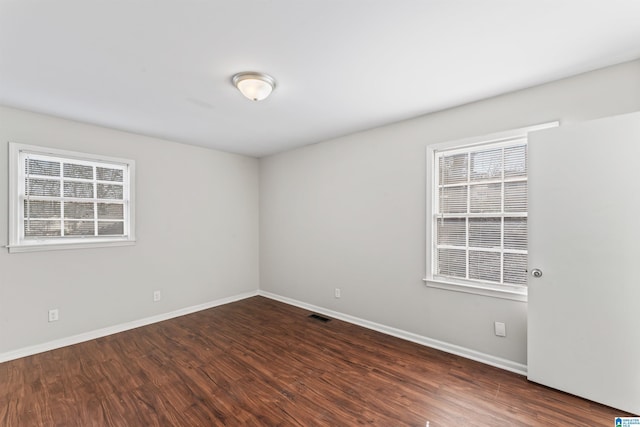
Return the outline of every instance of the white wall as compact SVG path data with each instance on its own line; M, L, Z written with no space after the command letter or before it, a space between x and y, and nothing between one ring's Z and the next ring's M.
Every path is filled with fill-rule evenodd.
M425 153L426 145L558 120L567 123L640 110L640 60L544 85L264 158L260 162L260 282L261 290L469 349L520 364L526 364L526 303L428 288L422 282L425 272ZM507 338L498 338L493 335L493 321L507 322ZM342 288L342 298L334 299L334 287Z
M0 242L7 243L8 141L24 143L132 159L136 160L136 232L138 241L135 246L9 254L6 249L0 250L0 354L67 337L257 290L258 286L258 163L256 159L151 138L8 108L0 107ZM47 323L47 312L51 307L60 309L60 321ZM152 303L152 292L162 290L163 301Z

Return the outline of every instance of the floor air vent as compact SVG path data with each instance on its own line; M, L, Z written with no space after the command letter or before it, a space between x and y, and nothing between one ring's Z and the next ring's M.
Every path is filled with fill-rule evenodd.
M328 318L317 314L312 314L307 317L320 321L324 323L329 322L331 319Z

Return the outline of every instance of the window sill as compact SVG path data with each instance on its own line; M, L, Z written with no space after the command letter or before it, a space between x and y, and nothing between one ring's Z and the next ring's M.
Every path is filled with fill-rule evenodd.
M136 240L107 240L105 241L79 242L57 243L36 243L16 245L9 245L7 246L9 253L35 252L40 251L62 250L79 249L106 247L131 246L136 244Z
M490 297L510 300L523 302L527 302L528 294L526 288L520 289L506 289L495 286L487 285L460 283L444 281L432 278L424 278L425 285L428 287L459 292L474 294Z

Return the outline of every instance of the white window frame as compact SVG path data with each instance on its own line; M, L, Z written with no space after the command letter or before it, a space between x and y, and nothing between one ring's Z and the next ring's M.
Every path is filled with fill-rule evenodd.
M427 146L426 155L427 163L426 186L426 275L424 279L426 286L434 288L526 302L527 298L527 286L505 285L479 281L438 277L434 274L435 262L435 244L433 240L436 235L434 216L437 205L437 192L434 187L437 182L435 161L437 152L458 150L465 151L477 147L491 144L503 146L514 142L527 143L528 133L534 131L558 126L560 122L556 121L533 126L525 127L478 137L474 137L451 141Z
M10 253L70 249L135 245L135 161L132 160L51 148L10 142L9 147L9 243L7 247ZM116 165L123 168L124 172L123 186L124 200L124 236L45 237L34 239L24 239L24 210L22 201L25 196L19 189L24 189L24 168L21 159L24 154L31 154L35 156L45 156L78 162L103 163L105 167Z

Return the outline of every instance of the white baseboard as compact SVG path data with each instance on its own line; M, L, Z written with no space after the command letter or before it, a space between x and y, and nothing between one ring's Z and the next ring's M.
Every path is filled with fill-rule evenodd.
M412 342L453 354L522 375L527 376L527 366L523 364L487 354L463 347L416 334L395 328L362 319L352 316L285 297L265 291L259 290L258 295L321 314L350 323L386 334Z
M212 301L141 319L96 330L91 331L60 339L3 353L0 353L0 363L56 349L129 330L181 316L248 298L258 295L258 291L252 291Z
M72 336L3 353L0 353L0 363L80 343L185 315L259 295L360 326L425 346L433 348L513 372L522 375L527 375L527 366L522 364L452 344L373 322L275 294L266 291L256 290L169 312Z

